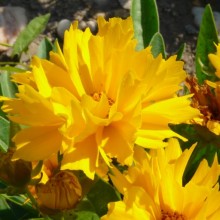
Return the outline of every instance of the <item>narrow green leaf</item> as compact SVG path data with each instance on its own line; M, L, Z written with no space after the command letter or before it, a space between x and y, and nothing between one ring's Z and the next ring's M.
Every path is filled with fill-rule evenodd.
M29 45L40 33L44 31L44 29L45 29L50 17L50 14L48 14L41 16L37 17L30 21L26 28L20 33L15 43L12 48L12 57L16 55L21 55L21 53L27 49Z
M149 44L150 46L151 44L152 48L151 50L154 57L156 57L160 54L162 54L162 56L165 60L166 56L165 47L164 40L162 36L159 32L158 32L154 34Z
M203 70L205 68L201 65L203 65L207 68L209 68L210 64L208 57L209 52L210 53L215 53L216 49L215 44L219 43L218 42L218 36L214 19L213 15L212 10L209 4L205 7L205 8L199 33L196 50L196 75L198 79L199 84L201 84L207 79L212 81L216 79L218 79L217 78L214 73L211 76L206 74Z
M26 70L17 67L9 66L0 66L0 71L5 71L13 73L18 72L23 72Z
M0 117L2 117L6 119L7 119L6 113L2 111L1 106L2 108L3 102L0 102ZM2 95L1 89L0 91L0 95Z
M57 39L56 38L53 46L53 52L58 53L59 43Z
M5 152L7 152L9 146L10 140L10 122L4 118L0 116L0 151Z
M38 48L37 55L39 57L43 59L49 59L49 52L52 51L54 46L53 45L49 40L48 38L44 38L41 42Z
M3 220L3 219L7 220L11 219L15 219L15 216L13 212L7 202L6 202L5 198L0 195L0 219Z
M11 219L16 219L25 220L27 219L39 217L39 214L37 210L33 208L30 202L27 202L27 197L23 196L25 195L15 196L9 196L5 194L1 194L2 198L4 198L7 203L10 207L10 208L16 217Z
M16 97L15 96L16 91L17 93L17 88L15 84L12 82L11 81L11 77L10 79L11 73L7 72L8 71L3 71L0 76L0 83L3 96L9 97L12 98Z
M100 216L101 216L107 213L107 207L108 203L114 201L118 201L120 198L120 196L118 192L108 183L100 179L94 185L91 189L89 193L87 195L88 200L92 203L96 210L96 213Z
M186 44L184 43L182 44L181 45L177 52L177 58L175 59L180 60L182 59L182 57L183 53L185 49Z
M34 214L35 216L34 217L39 217L37 216L36 215L38 215L39 214L37 210L32 206L32 204L27 196L23 195L14 196L10 196L5 194L1 194L6 200L11 202L12 203L22 207L30 213Z
M133 21L134 29L134 33L135 37L138 41L137 50L140 50L144 48L149 45L150 42L155 33L159 32L159 19L157 5L155 0L134 0L132 1L131 10L131 14Z
M220 154L220 135L216 135L212 132L206 127L198 125L180 124L178 125L169 125L173 131L174 131L179 134L188 139L188 141L186 142L180 142L183 149L188 148L192 146L192 144L197 143L196 147L189 160L184 173L183 178L183 183L184 185L191 179L198 167L202 159L206 159L210 165L212 164L215 154Z

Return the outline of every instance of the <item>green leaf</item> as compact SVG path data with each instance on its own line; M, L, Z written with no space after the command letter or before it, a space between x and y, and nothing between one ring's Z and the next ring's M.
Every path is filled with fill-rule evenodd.
M86 211L95 212L95 209L92 203L85 197L77 204L77 205L74 210L75 212Z
M55 39L53 47L53 52L58 53L59 43L57 39Z
M5 152L7 152L9 146L10 140L10 122L4 118L0 116L0 151Z
M26 28L20 33L15 43L12 48L12 57L16 55L21 55L21 53L27 49L29 45L40 33L44 31L44 29L45 29L50 17L50 14L48 14L41 16L37 17L30 21Z
M92 203L95 209L97 214L100 216L106 214L108 209L107 206L109 202L116 201L120 200L120 196L118 192L108 183L101 179L99 179L94 185L91 189L89 193L87 195L88 200Z
M15 216L10 207L4 198L0 195L0 218L1 220L5 219L3 220L15 219Z
M43 59L49 59L49 52L52 51L54 46L53 45L49 40L48 38L44 38L41 42L38 48L37 55L39 57Z
M2 93L2 95L7 97L14 98L15 96L16 91L17 93L17 88L15 84L12 82L11 81L10 77L11 75L12 74L6 71L3 71L0 76L0 82Z
M75 213L75 216L69 220L98 220L100 219L98 215L96 213L88 211L82 211Z
M26 201L27 199L28 198L22 195L20 196L9 196L5 194L1 194L0 196L5 200L10 208L11 212L14 214L14 218L4 218L4 220L10 219L11 220L15 219L24 220L28 219L33 218L39 217L39 213L31 206L31 203ZM1 218L1 214L0 216Z
M93 206L90 201L88 201L85 197L75 208L71 210L67 210L64 212L60 212L54 215L49 216L54 220L58 220L62 219L69 220L91 220L89 219L93 220L100 219L98 215L96 214Z
M205 8L199 33L196 50L196 75L198 79L199 84L202 84L206 79L208 80L215 81L217 78L214 73L214 71L212 75L207 75L203 69L205 68L206 69L210 67L210 63L208 58L208 54L211 53L215 53L216 49L215 44L219 43L218 42L218 36L215 23L213 16L212 10L209 4L205 7Z
M192 144L197 143L196 147L193 152L189 160L184 173L183 178L183 183L184 185L191 179L199 165L201 161L201 160L206 159L210 165L212 164L215 154L216 154L220 155L220 135L216 135L212 132L206 127L198 125L180 124L178 125L169 125L173 131L174 131L179 134L188 139L188 140L189 141L185 142L180 141L182 149L191 148ZM220 156L219 159L220 161Z
M183 53L185 49L186 44L185 43L181 44L181 45L177 52L177 56L176 60L181 60L182 58Z
M0 117L2 117L6 119L7 119L6 113L2 111L1 106L2 108L3 102L0 102ZM2 95L1 90L0 91L0 95Z
M159 32L159 19L156 1L154 0L134 0L132 1L131 10L131 15L133 20L134 30L134 35L138 42L138 44L136 50L140 50L147 47L149 44L151 40L155 33Z
M150 46L151 44L152 48L151 50L154 57L156 57L160 54L162 54L162 56L165 60L166 56L165 47L164 40L162 36L159 32L158 32L154 34L149 44Z
M0 67L0 71L5 71L14 73L17 72L23 72L26 70L17 67L9 66L2 66L4 67Z

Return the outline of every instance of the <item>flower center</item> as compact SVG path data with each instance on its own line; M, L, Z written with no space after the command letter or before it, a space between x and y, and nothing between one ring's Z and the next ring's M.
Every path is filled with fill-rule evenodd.
M194 77L188 77L186 80L186 84L189 89L191 93L194 93L194 96L192 98L192 107L199 109L203 116L205 125L210 119L215 120L220 120L220 113L219 115L220 109L219 95L220 88L219 90L218 84L214 95L213 91L212 93L210 86L205 83L203 85L199 85L196 78Z
M91 95L94 100L98 102L100 101L102 94L101 92L97 93L99 92L96 92ZM108 99L109 106L112 106L114 104L114 100L110 99L112 98L107 97Z
M186 217L184 215L177 213L179 212L166 211L162 210L161 213L162 213L162 217L161 220L186 220Z
M101 93L99 93L95 92L92 96L92 97L95 101L99 102L101 97Z

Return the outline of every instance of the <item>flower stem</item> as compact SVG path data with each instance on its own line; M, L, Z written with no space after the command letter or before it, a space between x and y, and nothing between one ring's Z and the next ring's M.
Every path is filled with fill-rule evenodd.
M38 209L38 205L35 199L31 193L27 187L25 191L28 197L32 203L35 208Z

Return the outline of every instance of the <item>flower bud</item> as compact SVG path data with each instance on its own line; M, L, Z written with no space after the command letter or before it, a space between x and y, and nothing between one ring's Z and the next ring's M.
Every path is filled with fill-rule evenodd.
M26 184L30 181L31 177L32 166L31 162L28 162L20 159L15 161L13 161L11 160L13 153L12 149L11 151L10 149L9 152L5 153L0 152L0 179L8 184L12 186L21 188L26 186Z
M77 178L74 174L69 171L61 171L44 184L38 184L36 187L36 191L39 202L40 207L48 208L54 210L66 210L74 208L79 201L80 201L82 194L82 189L80 184Z

